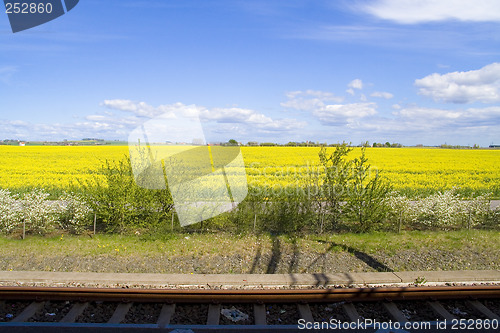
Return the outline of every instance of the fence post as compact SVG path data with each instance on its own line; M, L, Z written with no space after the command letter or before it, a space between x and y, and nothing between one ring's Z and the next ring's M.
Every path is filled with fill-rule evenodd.
M255 212L254 221L254 234L256 231L256 220L257 216Z
M96 235L96 214L94 214L94 221L93 228L94 226L93 231L94 235Z
M401 233L402 227L402 220L403 216L403 212L401 209L400 213L398 227L398 233Z
M174 216L175 212L172 212L171 226L171 230L173 233L174 223Z

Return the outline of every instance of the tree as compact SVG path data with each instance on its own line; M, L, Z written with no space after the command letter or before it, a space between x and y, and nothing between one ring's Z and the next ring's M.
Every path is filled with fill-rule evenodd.
M324 167L324 177L320 192L319 193L319 200L326 200L326 208L320 202L321 218L321 231L323 227L324 218L323 213L323 208L328 214L331 226L335 227L340 220L342 211L342 204L346 197L347 187L350 177L351 161L347 160L346 156L353 150L347 146L345 142L336 147L332 153L328 154L326 148L322 147L319 153L320 164Z
M229 145L238 145L238 142L236 140L232 139L231 138L228 142Z
M373 171L365 155L366 148L362 148L362 152L360 157L356 158L352 161L352 175L349 180L347 199L345 210L346 215L356 221L361 232L369 231L374 225L383 221L387 214L388 208L385 202L386 197L392 188L389 183L381 178L378 171Z

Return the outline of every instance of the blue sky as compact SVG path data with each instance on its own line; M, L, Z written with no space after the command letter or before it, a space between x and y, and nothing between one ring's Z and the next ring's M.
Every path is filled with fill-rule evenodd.
M0 139L57 140L90 137L126 140L132 130L143 123L164 113L180 114L196 111L203 123L207 139L224 141L233 138L239 141L280 142L311 140L330 143L345 141L357 144L363 141L435 145L445 143L466 145L500 143L500 2L496 0L413 0L338 1L276 0L254 1L81 0L78 6L63 16L39 27L13 34L6 14L0 14Z

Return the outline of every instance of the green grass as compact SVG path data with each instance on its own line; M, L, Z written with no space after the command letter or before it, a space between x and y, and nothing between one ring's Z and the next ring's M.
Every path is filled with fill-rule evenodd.
M384 232L374 232L362 234L355 233L340 234L325 236L307 236L303 239L313 241L327 241L344 246L348 246L367 253L374 253L382 251L388 254L397 252L403 249L417 249L432 248L444 250L448 250L461 249L470 245L496 251L500 251L500 232L491 230L461 230L457 231L414 231L402 232L401 234ZM341 249L343 246L338 246L334 249Z
M22 255L53 256L62 255L95 256L106 255L125 256L154 256L158 255L181 256L198 256L219 254L230 255L252 251L259 247L264 250L271 250L274 242L279 241L282 249L295 248L302 252L338 252L355 250L369 254L382 253L389 255L405 249L415 250L432 249L450 251L471 248L487 251L500 251L500 232L489 230L463 230L459 231L418 231L404 232L400 234L381 232L358 234L307 235L296 238L289 236L251 235L235 235L224 233L205 234L201 233L171 234L157 237L148 236L100 235L92 236L74 236L65 234L49 237L29 236L24 240L0 236L0 255Z

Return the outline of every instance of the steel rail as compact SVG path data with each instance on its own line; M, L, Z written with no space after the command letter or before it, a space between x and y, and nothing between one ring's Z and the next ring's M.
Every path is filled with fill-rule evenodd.
M58 300L77 301L148 302L181 303L244 303L277 302L282 303L354 301L413 300L431 300L467 298L471 299L480 298L500 298L500 285L481 285L479 286L449 286L429 287L425 286L409 287L355 288L317 289L270 289L235 290L235 289L219 290L155 289L92 288L64 287L32 287L18 286L0 287L0 300L19 300L54 301Z

